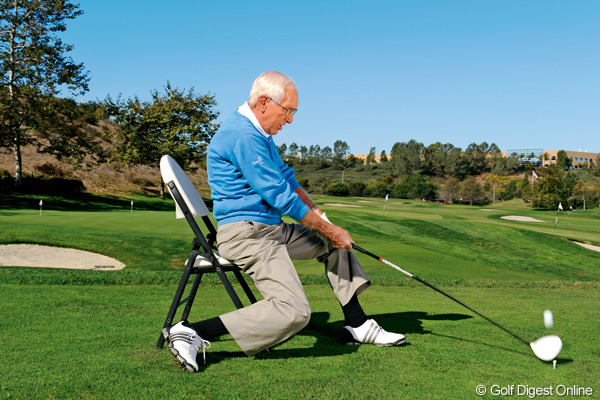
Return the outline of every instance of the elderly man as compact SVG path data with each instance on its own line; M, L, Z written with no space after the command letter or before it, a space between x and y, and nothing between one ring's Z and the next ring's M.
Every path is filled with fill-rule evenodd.
M327 277L344 313L343 343L355 345L368 343L383 346L396 346L404 344L405 336L385 331L364 313L357 296L371 284L352 250L353 241L346 230L329 222L326 216L309 197L296 180L293 169L283 163L272 138L287 124L291 124L298 107L298 88L292 79L278 72L272 71L261 74L253 83L248 100L224 122L213 138L208 150L207 167L214 207L213 214L218 223L217 243L220 255L234 262L252 277L264 299L247 307L210 319L194 323L181 322L162 331L177 362L184 371L198 372L197 352L210 346L210 339L229 333L245 353L250 356L281 342L295 334L308 324L311 313L309 303L291 259L316 259L324 263ZM282 214L296 219L300 224L282 223Z

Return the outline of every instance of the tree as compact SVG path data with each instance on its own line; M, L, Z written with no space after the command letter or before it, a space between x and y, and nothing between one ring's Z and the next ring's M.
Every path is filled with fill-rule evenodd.
M546 168L538 170L540 177L532 191L528 189L529 185L525 182L523 186L524 200L531 201L533 207L542 208L549 210L555 210L560 202L565 202L569 196L567 186L565 182L565 173L561 167L556 163Z
M550 153L544 152L542 156L542 162L543 160L542 164L545 166L545 163L543 163L545 161L549 161L551 158L549 154Z
M391 162L398 175L411 175L420 173L422 167L422 163L421 159L424 151L424 145L411 139L409 142L395 143L391 152Z
M593 167L592 166L592 171L593 175L598 176L600 176L600 154L596 159L596 160Z
M308 149L305 145L301 145L299 149L300 155L300 164L306 164L308 156Z
M458 193L460 187L460 183L458 179L453 177L449 177L442 186L439 194L441 198L447 203L452 204Z
M283 145L277 146L278 152L281 158L284 159L286 158L287 146L285 143L281 144Z
M287 156L288 160L294 160L297 156L299 146L294 142L288 147L288 151Z
M579 180L574 186L569 199L572 203L576 205L581 203L584 211L586 208L586 201L589 205L594 199L595 201L594 191L592 187L588 187L583 180Z
M503 200L510 200L514 198L518 195L517 180L511 179L501 192L500 191L499 197Z
M437 195L437 186L433 183L425 176L416 174L407 176L406 177L401 184L395 186L392 192L392 197L403 198L435 198Z
M113 156L116 160L129 164L138 164L156 166L163 155L170 154L184 169L192 162L203 158L208 145L219 125L213 121L220 115L212 109L216 104L214 96L206 95L196 95L193 88L188 91L173 88L168 81L163 94L157 91L152 91L152 102L142 102L136 97L123 102L119 100L115 103L107 99L109 110L118 110L114 116L114 122L120 127L116 133L120 143L116 146ZM160 195L164 194L163 188Z
M82 64L75 63L67 54L73 47L62 42L58 34L66 30L66 21L82 14L78 7L65 0L42 1L28 0L5 0L0 3L0 141L0 146L7 148L13 152L16 164L15 185L20 188L22 181L22 166L21 147L30 144L36 144L40 151L56 155L82 159L84 155L97 149L97 142L89 139L72 124L81 116L74 102L55 98L63 89L74 95L79 95L87 91L89 80Z
M464 179L468 174L468 166L464 159L461 155L462 149L457 147L453 147L449 152L446 158L445 170L447 175L460 179Z
M348 153L350 148L346 142L338 140L334 143L333 154L333 160L332 160L334 167L338 168L343 168L343 164L345 159L346 154Z
M561 150L557 152L556 163L561 169L569 169L572 165L572 161L567 155L566 151L562 150Z
M388 158L386 153L383 149L380 155L380 161L381 163L388 162Z
M460 188L460 195L464 201L468 201L471 206L474 203L481 203L486 199L485 193L481 184L473 177L469 177L461 183Z
M371 147L369 153L366 158L365 164L367 165L375 163L375 155L376 149L375 147Z

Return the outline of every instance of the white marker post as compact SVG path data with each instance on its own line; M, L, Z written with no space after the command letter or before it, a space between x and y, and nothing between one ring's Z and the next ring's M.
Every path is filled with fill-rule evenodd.
M39 204L40 208L40 215L42 215L43 200L40 200Z
M130 211L132 214L133 210L133 205L134 203L132 199L131 204L131 211Z

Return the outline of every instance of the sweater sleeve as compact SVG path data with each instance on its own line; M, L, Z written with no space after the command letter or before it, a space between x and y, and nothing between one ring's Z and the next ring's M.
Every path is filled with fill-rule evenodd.
M287 170L283 171L271 157L267 142L264 138L253 135L241 135L234 143L232 148L233 162L242 173L253 190L260 195L263 200L271 206L279 210L282 214L287 215L299 221L308 212L308 208L293 190L300 186L293 176L293 170Z

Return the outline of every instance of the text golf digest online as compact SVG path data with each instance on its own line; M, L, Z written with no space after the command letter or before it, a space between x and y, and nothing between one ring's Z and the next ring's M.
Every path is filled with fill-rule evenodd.
M573 396L579 396L584 397L593 395L593 387L584 387L577 385L560 385L539 387L533 387L526 385L478 385L476 388L476 393L482 396L486 394L490 394L493 396L526 396L533 399L538 396L569 396L570 399Z

